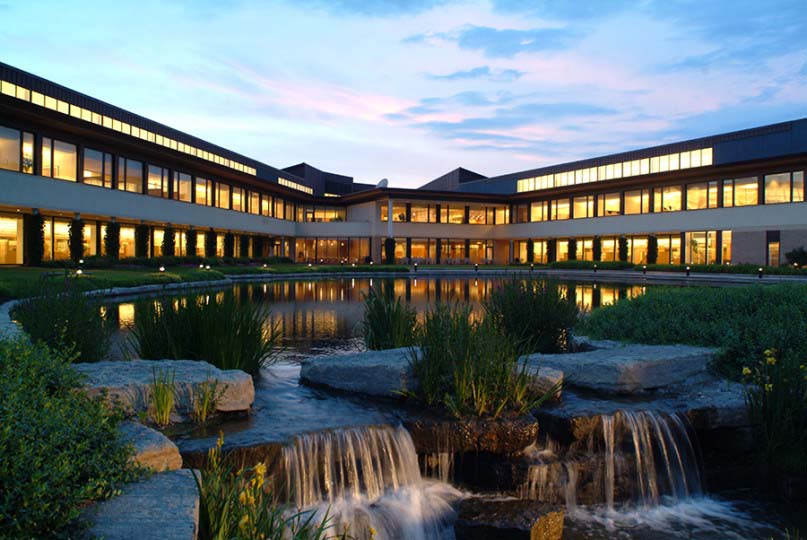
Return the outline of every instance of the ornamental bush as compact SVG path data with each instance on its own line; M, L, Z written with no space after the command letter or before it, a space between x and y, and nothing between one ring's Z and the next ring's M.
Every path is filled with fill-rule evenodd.
M90 399L81 389L80 375L70 367L70 358L41 344L32 345L22 338L0 340L0 478L0 538L50 538L63 539L80 537L82 526L80 511L89 501L107 498L118 493L124 483L136 478L139 473L129 461L133 449L121 440L117 428L121 418L117 412L110 411L100 399Z

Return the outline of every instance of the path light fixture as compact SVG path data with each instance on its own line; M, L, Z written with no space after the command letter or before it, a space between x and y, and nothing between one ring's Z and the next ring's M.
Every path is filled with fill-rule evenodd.
M643 274L646 274L647 269L647 265L643 265Z
M354 267L355 269L356 264L354 263L352 263L352 267Z
M530 263L530 273L532 273L534 269L534 263Z
M263 266L263 268L267 268L267 264L265 263L261 266Z
M416 261L414 264L414 271L417 272L418 270L418 264Z
M342 260L344 259L340 260L340 266L344 266L344 260Z
M199 264L199 269L204 269L204 264Z
M79 276L83 274L83 270L80 268L76 270L76 275L80 275Z
M375 262L371 260L369 264L372 266L374 263Z
M211 268L211 267L209 264L205 266L205 268L206 270L210 270Z
M165 272L165 268L164 266L160 266L159 268L159 272Z
M308 264L308 268L311 268L312 267L312 263L310 261Z
M686 276L689 277L691 269L689 265L687 265L686 268Z
M595 264L593 266L593 272L596 273L597 273L598 266L599 265Z
M479 267L478 263L476 263L474 265L475 269L476 270L474 271L478 273Z
M84 263L84 259L81 259L78 261L80 265L83 265Z
M758 278L761 279L763 278L763 274L764 270L763 267L759 267L758 270Z

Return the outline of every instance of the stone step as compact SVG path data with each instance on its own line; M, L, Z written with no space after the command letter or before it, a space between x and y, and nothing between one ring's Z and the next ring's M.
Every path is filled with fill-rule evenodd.
M78 363L73 366L86 376L86 392L92 396L103 396L110 402L119 404L127 414L135 414L148 411L154 370L172 372L175 376L174 388L176 397L175 410L181 416L189 416L193 409L193 394L198 384L211 380L218 380L220 388L224 388L217 403L217 411L222 412L248 411L254 401L254 387L252 377L241 370L222 370L204 361L182 360L133 360L131 361L107 361L92 363Z
M180 469L182 465L182 458L177 447L170 439L160 432L136 422L125 422L120 425L119 430L124 440L134 446L135 450L133 461L155 472L160 472Z
M120 496L99 503L89 510L87 516L92 524L88 532L94 537L106 540L195 540L198 532L199 508L199 497L192 470L188 469L173 471L156 474L145 480L126 486Z

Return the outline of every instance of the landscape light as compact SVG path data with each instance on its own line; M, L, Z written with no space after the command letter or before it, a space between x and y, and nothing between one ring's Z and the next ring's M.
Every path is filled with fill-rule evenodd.
M690 266L687 265L686 268L686 276L690 276L690 270L691 270Z
M84 259L80 259L79 262L79 264L84 264Z
M416 261L414 264L414 271L417 272L418 270L418 264Z
M205 268L206 270L210 270L211 266L210 268L210 265L206 265Z
M267 264L265 263L261 266L263 266L263 268L267 268Z
M530 272L532 273L534 269L534 263L530 263Z
M204 264L199 264L199 268L202 269L204 269Z
M643 265L643 274L646 274L647 266L648 265Z
M764 270L763 267L759 267L758 270L758 278L762 279Z
M595 264L594 263L593 268L594 273L597 273L598 266L599 265Z
M479 267L478 263L475 263L475 272L479 273L478 272Z
M312 263L310 261L308 264L309 269L310 268L312 267Z
M165 272L165 268L164 266L160 266L159 269L160 272Z
M83 271L80 268L76 270L76 274L78 275L82 275Z

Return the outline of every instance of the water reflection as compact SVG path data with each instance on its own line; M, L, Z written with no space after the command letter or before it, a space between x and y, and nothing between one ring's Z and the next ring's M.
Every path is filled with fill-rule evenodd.
M269 307L268 325L278 325L288 357L297 357L328 353L333 350L357 349L361 347L360 326L363 315L363 295L372 286L392 287L395 293L416 309L420 317L436 302L469 302L476 313L480 312L482 303L494 288L500 286L502 279L486 278L400 278L396 279L346 278L319 280L278 281L263 283L246 283L234 285L231 292L245 301L255 301ZM588 310L611 304L618 300L643 294L647 288L642 285L608 284L575 282L557 284L565 294L571 295L582 309ZM123 331L135 321L137 302L128 301L108 306L108 313L113 317L117 316L118 323ZM175 304L200 296L200 293L170 298ZM210 294L221 297L227 292L204 293L204 301L210 301ZM165 302L165 298L153 301Z

